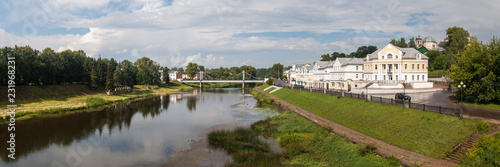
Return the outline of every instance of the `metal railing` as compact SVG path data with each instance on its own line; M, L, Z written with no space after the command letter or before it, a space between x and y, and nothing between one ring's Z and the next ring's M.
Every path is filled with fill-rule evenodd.
M426 111L435 112L441 114L445 114L460 117L460 109L450 108L439 106L428 105L419 103L413 103L410 101L406 101L398 100L390 98L386 98L375 96L368 95L364 94L358 94L346 92L330 90L320 89L308 88L294 87L294 88L287 86L283 87L286 88L295 90L311 92L328 94L333 96L337 96L339 98L343 97L354 98L370 101L391 105L400 106L404 108L411 108L419 110Z

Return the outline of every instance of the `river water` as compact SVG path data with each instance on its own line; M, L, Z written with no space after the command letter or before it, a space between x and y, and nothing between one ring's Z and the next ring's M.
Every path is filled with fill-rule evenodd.
M122 104L107 108L102 111L87 113L83 112L48 118L37 118L16 123L15 160L8 158L7 145L6 141L9 140L6 125L0 125L1 157L0 166L135 166L160 166L168 161L169 157L180 150L190 149L190 143L211 128L240 121L248 121L253 122L275 114L275 111L256 107L256 101L247 92L243 92L241 88L216 88L212 89L197 90L187 93L156 97L132 103Z

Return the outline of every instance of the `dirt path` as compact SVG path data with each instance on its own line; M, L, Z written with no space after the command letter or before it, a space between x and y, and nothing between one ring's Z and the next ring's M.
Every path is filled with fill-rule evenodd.
M286 108L319 125L322 126L324 125L332 128L334 133L344 137L356 144L366 145L370 144L378 148L375 151L377 154L386 158L390 157L392 155L397 158L401 161L402 165L407 166L429 166L433 167L450 166L454 166L458 164L445 160L437 159L403 149L393 145L384 142L364 134L348 128L344 126L319 116L311 112L294 105L290 103L280 99L268 93L259 89L257 90L261 92L274 99L276 104L280 107Z

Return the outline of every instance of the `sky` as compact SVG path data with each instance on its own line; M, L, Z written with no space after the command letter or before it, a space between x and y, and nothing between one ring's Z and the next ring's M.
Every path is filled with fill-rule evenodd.
M128 60L134 61L142 57L148 57L167 67L185 67L188 62L194 62L209 68L249 65L259 68L267 68L278 62L288 67L294 63L309 63L320 59L321 54L337 52L349 53L364 45L374 45L382 49L392 39L420 37L432 36L439 42L445 39L447 28L455 26L464 28L481 41L487 42L494 37L498 37L500 28L500 2L493 0L474 1L466 0L383 0L379 1L367 0L291 0L284 1L270 0L120 0L5 0L0 2L0 46L22 46L27 45L39 50L49 47L56 51L70 50L82 50L92 57L114 58L119 61Z

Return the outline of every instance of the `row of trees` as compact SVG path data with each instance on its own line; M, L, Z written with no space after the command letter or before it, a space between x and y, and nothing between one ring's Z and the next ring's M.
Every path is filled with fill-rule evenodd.
M76 51L67 50L60 52L56 52L50 48L46 48L41 52L28 46L16 47L5 47L0 49L0 71L7 71L7 56L15 57L15 67L16 85L45 85L64 84L79 83L88 84L94 88L104 88L107 90L111 90L118 86L128 86L132 87L136 84L160 84L160 75L159 70L164 70L164 80L168 80L168 68L162 67L156 62L146 57L139 59L134 63L127 60L118 62L112 58L108 59L97 58L88 57L85 52L80 50ZM0 73L0 85L3 86L7 85L7 72Z
M352 52L349 54L348 55L344 53L335 52L330 55L331 54L325 54L321 55L321 60L319 61L335 61L337 57L346 58L362 58L366 57L366 55L374 52L379 49L375 46L371 46L371 45L369 46L361 46L355 51L357 52Z
M266 68L260 68L256 69L255 67L251 66L246 66L246 65L239 67L228 67L230 68L224 67L214 68L210 69L196 63L189 62L187 66L185 71L189 77L193 78L198 75L200 71L206 72L204 78L217 79L242 79L243 75L242 72L245 71L245 79L256 79L271 78L269 77L276 78L285 78L284 73L285 68L282 64L278 63L274 64L272 67ZM174 67L170 70L175 71L179 71L183 72L184 71L182 67L178 68L179 67Z

